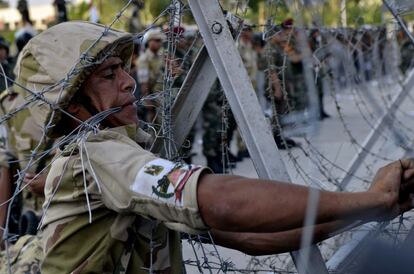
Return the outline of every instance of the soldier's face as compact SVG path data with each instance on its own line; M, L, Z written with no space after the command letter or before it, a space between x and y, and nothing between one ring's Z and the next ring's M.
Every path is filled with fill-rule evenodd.
M110 57L102 64L97 67L94 71L86 80L83 85L83 92L90 100L90 104L99 112L100 112L117 107L121 107L120 111L109 116L105 121L110 126L114 127L132 124L138 124L137 109L134 103L137 100L133 94L136 84L134 80L124 68L124 65L122 61L119 57Z
M162 44L162 40L160 39L151 39L148 44L148 47L154 52L156 52L161 48Z

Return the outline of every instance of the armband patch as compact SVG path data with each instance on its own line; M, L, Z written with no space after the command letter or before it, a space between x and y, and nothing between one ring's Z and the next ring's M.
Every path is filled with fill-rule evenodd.
M183 190L190 176L196 171L200 169L200 166L177 163L162 159L155 159L144 165L138 172L134 182L131 186L131 190L140 194L151 197L156 197L168 203L176 205L183 206Z

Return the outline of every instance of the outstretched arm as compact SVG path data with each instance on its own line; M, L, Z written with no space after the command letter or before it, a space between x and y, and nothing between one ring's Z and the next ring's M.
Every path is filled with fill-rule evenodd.
M246 232L261 233L278 232L300 228L303 224L308 203L309 188L286 183L251 179L235 176L211 175L207 174L201 177L198 188L198 203L202 218L207 225L213 229L230 232ZM319 224L345 220L351 222L355 220L369 221L383 219L390 219L407 210L411 209L411 200L408 195L399 202L401 182L407 184L412 180L414 162L410 160L402 160L400 164L398 161L381 168L378 172L370 189L366 192L348 193L340 193L321 191L317 203L318 210L315 223ZM405 174L409 174L408 178L404 178Z
M213 229L211 233L215 243L221 246L238 250L252 256L270 255L298 250L301 246L301 244L303 229L300 228L286 231L271 233L247 233L229 232ZM361 223L357 222L351 223L346 221L337 221L328 223L315 225L313 228L313 239L312 243L316 243L334 236L339 233L344 229L350 229Z

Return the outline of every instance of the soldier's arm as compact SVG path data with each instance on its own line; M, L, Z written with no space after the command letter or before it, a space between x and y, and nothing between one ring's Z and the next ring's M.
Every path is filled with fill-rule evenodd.
M102 200L107 207L119 212L133 212L156 219L168 224L170 228L182 231L195 231L200 232L210 229L214 229L231 232L272 233L301 228L305 218L310 188L281 182L245 178L237 176L211 175L205 168L189 165L180 165L157 157L141 148L127 137L113 133L118 141L100 139L98 135L90 138L86 144L88 150L95 152L90 154L89 160L94 169L95 174L99 174L99 180L102 191ZM395 162L379 170L369 190L365 192L349 193L339 193L324 191L319 191L319 198L316 202L317 211L315 224L319 224L343 220L351 222L357 220L367 221L393 218L402 212L412 208L410 196L412 189L406 189L401 196L400 185L414 182L414 160L403 160L400 162ZM102 161L102 159L111 159L114 153L106 150L109 145L120 154L116 161Z
M300 228L303 225L308 204L309 188L281 182L274 182L266 180L256 180L235 176L212 175L206 174L200 178L197 194L199 210L204 221L210 228L233 232L277 232ZM407 183L413 180L413 172L414 162L410 160L405 160L401 163L395 162L379 170L370 189L366 192L346 193L340 193L324 191L320 191L317 202L317 212L315 224L324 223L341 220L351 221L358 220L368 221L393 218L403 212L412 208L411 201L408 195L400 196L400 182ZM403 172L407 174L406 178L402 177Z
M244 233L230 232L212 229L211 233L215 243L221 246L238 250L252 256L268 255L293 251L298 250L301 246L303 229L300 228L286 231L271 233ZM352 223L345 221L337 221L313 226L313 232L312 243L316 243L332 237L346 229L350 229L360 223L356 222Z
M2 242L3 230L5 226L7 213L7 208L8 203L5 202L11 198L11 184L9 168L5 167L1 167L0 170L0 223L0 227L3 229L0 229L0 243Z

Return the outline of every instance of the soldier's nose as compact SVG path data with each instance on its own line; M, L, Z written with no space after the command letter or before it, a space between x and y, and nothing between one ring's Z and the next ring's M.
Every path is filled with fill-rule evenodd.
M127 91L125 92L133 93L134 92L136 87L136 83L134 79L125 71L123 72L124 78L122 82L122 86L121 87L122 91Z

